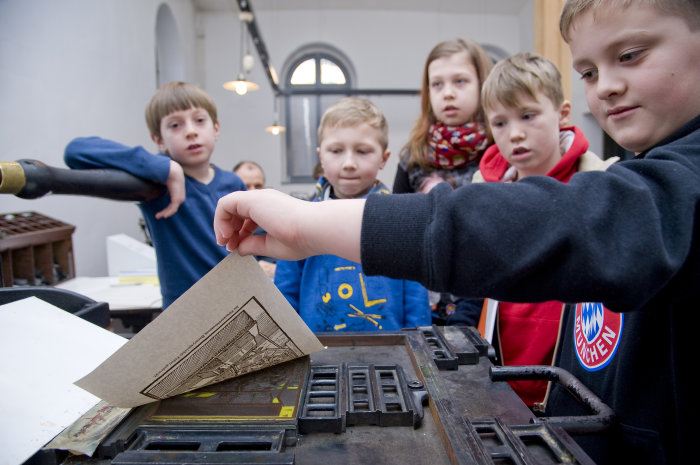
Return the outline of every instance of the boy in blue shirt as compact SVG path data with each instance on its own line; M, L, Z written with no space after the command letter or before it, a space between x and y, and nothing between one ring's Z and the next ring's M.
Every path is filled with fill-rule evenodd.
M313 331L347 331L392 330L430 324L430 316L426 289L416 282L379 277L368 277L363 273L361 265L333 255L319 255L299 261L278 261L274 280L276 285ZM388 148L388 127L385 117L377 107L368 100L360 98L343 98L327 109L321 120L318 131L319 146L317 150L324 174L318 181L312 203L336 199L363 198L372 193L389 194L389 190L376 177L379 170L383 168L390 154ZM326 224L318 224L318 229L323 230Z
M219 197L233 191L246 190L245 185L237 175L211 164L210 160L219 132L216 105L203 90L189 83L171 82L158 89L146 107L146 118L151 137L160 151L158 155L151 154L142 147L128 147L116 142L95 137L74 139L67 145L64 158L67 165L75 169L116 168L145 179L167 185L169 192L159 197L139 204L156 252L163 309L167 307L228 254L224 247L218 246L211 228L216 203Z
M453 191L439 185L427 195L370 196L365 200L338 201L331 210L322 204L308 204L273 192L233 193L218 202L214 225L219 243L243 253L299 258L317 253L331 253L362 262L365 272L413 280L463 296L515 301L557 300L572 303L562 317L561 342L555 364L572 373L614 410L616 419L605 433L576 438L597 463L673 464L695 462L700 401L696 383L700 288L700 72L700 2L687 0L567 0L559 26L571 50L574 67L582 79L589 108L601 126L620 146L636 153L635 159L618 162L605 171L578 172L566 184L546 176L530 176L513 184L491 183L472 184ZM557 385L547 402L548 413L561 416L582 414L584 409ZM250 235L259 224L269 233L264 239ZM323 221L323 232L313 226Z

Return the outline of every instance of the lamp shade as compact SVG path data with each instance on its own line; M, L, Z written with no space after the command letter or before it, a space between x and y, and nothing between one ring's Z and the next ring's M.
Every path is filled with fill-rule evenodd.
M283 126L279 125L278 122L275 121L272 125L265 128L265 131L270 133L274 135L278 135L286 130L287 129Z
M229 81L224 83L223 86L225 89L230 90L235 92L239 95L245 95L249 91L259 90L259 85L251 81L247 81L242 73L240 73L236 80Z

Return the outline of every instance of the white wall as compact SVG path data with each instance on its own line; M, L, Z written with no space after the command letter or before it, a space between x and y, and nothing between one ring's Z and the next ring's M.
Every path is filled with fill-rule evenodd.
M155 49L156 16L161 0L0 0L0 137L5 145L0 162L32 157L53 166L63 167L63 148L73 137L97 135L154 150L143 117L144 106L156 88ZM354 64L359 88L419 88L424 59L431 48L442 39L464 36L499 47L509 53L532 49L532 1L510 2L511 7L500 9L488 0L436 1L434 11L324 9L324 1L314 3L319 9L285 10L285 2L269 0L251 1L272 63L279 70L291 52L310 42L325 42L343 51ZM239 20L232 0L230 10L198 13L190 0L167 0L178 26L186 79L203 87L213 97L220 111L221 135L212 161L226 170L242 159L255 158L265 169L269 185L287 192L311 192L311 185L283 184L281 139L263 131L273 120L273 96L258 61L251 75L262 89L241 97L220 86L239 72ZM107 274L105 236L122 232L138 239L144 238L138 226L139 209L133 204L76 196L49 196L34 200L25 200L6 194L0 196L0 213L34 210L76 226L74 242L77 273L81 276L98 276ZM379 178L391 186L399 152L419 111L418 97L374 97L389 119L391 159ZM573 106L585 110L585 102Z
M51 166L63 167L63 149L73 137L98 135L130 144L156 149L150 140L143 116L145 104L156 88L155 65L155 17L160 0L63 0L59 2L43 0L1 0L0 5L0 87L2 107L0 114L0 137L3 141L2 162L26 158L38 159ZM0 197L0 213L35 211L76 226L73 240L77 273L84 276L107 275L105 236L123 232L141 240L143 236L138 226L139 210L135 204L76 196L49 196L34 200L26 200L2 193ZM187 79L194 79L193 66L195 40L193 7L189 1L170 1L180 31Z
M532 1L523 1L509 14L497 14L481 0L461 2L461 11L441 7L445 2L433 2L435 9L430 11L374 10L370 11L339 8L291 10L285 9L285 2L264 1L257 3L253 0L253 10L271 61L282 79L282 66L294 51L309 43L324 42L342 51L352 62L357 73L356 88L420 89L423 67L429 51L440 41L457 37L471 37L479 42L494 45L510 53L533 49ZM269 186L288 192L313 192L312 184L283 184L283 153L280 148L283 138L269 135L263 129L273 121L273 96L259 61L249 77L262 85L260 90L239 96L222 88L222 83L233 78L239 71L240 52L238 47L240 32L237 11L205 13L200 18L204 54L206 63L206 87L219 106L222 131L214 158L222 166L232 166L241 159L253 158L264 167ZM400 151L419 112L419 97L415 96L370 97L386 114L389 124L391 158L378 177L391 188Z

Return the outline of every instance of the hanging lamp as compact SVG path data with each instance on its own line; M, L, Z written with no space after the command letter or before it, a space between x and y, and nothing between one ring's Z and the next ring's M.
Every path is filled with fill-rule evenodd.
M277 120L274 120L273 124L272 125L265 128L265 131L270 133L273 135L278 135L286 130L285 126L280 125Z
M278 135L286 130L286 128L279 124L277 100L279 96L275 95L273 97L273 111L274 117L273 124L265 128L265 131L274 135Z
M240 55L241 59L241 69L235 80L229 81L223 84L224 88L235 92L239 95L245 95L247 92L259 89L259 85L246 79L246 74L250 72L254 65L254 59L250 52L248 44L248 25L253 19L252 13L248 12L242 12L238 14L241 25ZM246 46L246 52L244 55L244 43Z

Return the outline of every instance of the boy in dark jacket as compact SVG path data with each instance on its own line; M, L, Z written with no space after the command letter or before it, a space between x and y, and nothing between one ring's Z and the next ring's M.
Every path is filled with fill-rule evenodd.
M214 223L218 241L245 254L261 253L284 257L331 253L362 262L365 272L421 281L428 288L448 291L467 297L486 297L514 301L603 302L573 305L562 320L562 343L557 364L575 375L615 411L618 420L605 435L590 436L583 446L597 463L693 463L700 401L694 381L700 294L700 128L700 2L677 0L568 0L562 13L560 28L571 49L574 66L584 82L588 106L604 130L623 147L636 153L636 158L612 165L607 171L578 172L565 184L546 176L532 176L512 184L492 183L470 184L454 191L438 186L426 195L376 196L326 205L305 203L270 192L231 194L219 201ZM548 410L555 415L576 414L580 408L556 390L549 399ZM263 239L249 235L260 223L269 234ZM334 227L319 231L314 225L321 221Z

